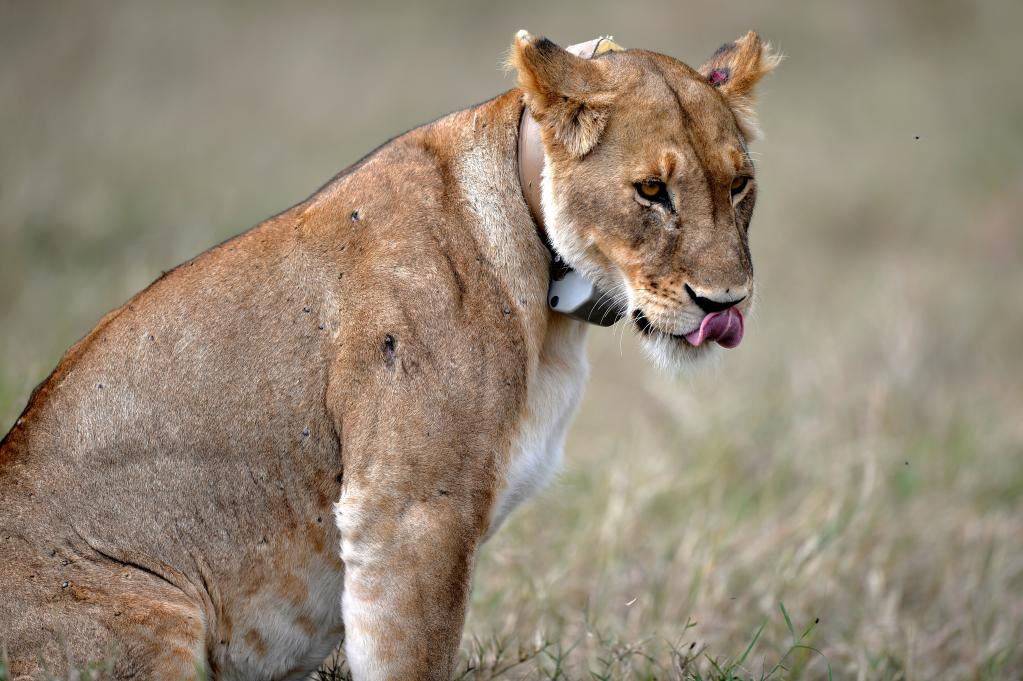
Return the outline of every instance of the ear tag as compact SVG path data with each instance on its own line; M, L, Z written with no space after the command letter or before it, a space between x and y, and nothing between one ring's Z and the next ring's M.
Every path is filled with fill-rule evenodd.
M622 52L626 50L624 48L613 41L613 36L608 36L606 37L601 37L593 54L594 57L608 52Z

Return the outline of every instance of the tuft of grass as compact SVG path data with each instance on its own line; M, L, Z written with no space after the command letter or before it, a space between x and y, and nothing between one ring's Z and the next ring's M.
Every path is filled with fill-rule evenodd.
M820 619L815 619L798 636L784 604L778 604L791 639L786 649L776 651L776 661L768 667L766 661L770 654L765 655L758 670L752 668L752 655L768 622L762 622L743 649L735 656L713 655L706 646L688 638L696 634L696 622L689 620L676 640L651 639L630 643L622 641L613 636L591 631L585 637L592 641L585 656L577 654L582 650L581 640L560 639L541 632L528 644L497 636L470 636L463 646L455 681L614 681L622 679L641 681L793 681L803 678L809 666L807 657L799 653L808 653L820 660L823 673L817 673L816 678L832 679L832 669L824 653L809 643ZM352 676L339 649L311 678L315 681L350 681Z
M352 681L352 676L351 672L347 667L344 657L340 648L311 676L310 681Z

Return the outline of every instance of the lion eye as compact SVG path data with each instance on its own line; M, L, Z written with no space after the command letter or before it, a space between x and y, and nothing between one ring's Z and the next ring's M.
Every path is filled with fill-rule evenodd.
M641 197L650 201L662 202L665 203L669 202L669 198L666 185L659 180L649 179L636 183L635 189Z
M730 186L731 196L734 198L743 192L747 186L750 178L747 176L736 176L732 181Z

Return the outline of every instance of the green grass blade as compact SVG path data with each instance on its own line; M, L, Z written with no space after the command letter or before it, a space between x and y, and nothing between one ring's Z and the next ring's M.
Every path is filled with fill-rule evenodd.
M734 669L742 666L761 635L766 625L766 621L761 624L753 638L741 656L731 668Z
M794 628L790 617L785 607L783 602L779 602L779 605L789 632L792 638L794 645L797 641Z

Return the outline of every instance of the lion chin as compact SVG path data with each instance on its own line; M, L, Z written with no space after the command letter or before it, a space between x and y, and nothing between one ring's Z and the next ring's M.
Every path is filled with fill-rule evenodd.
M676 375L698 366L706 365L708 359L721 357L719 350L735 348L741 343L744 335L744 315L737 305L728 305L720 309L707 312L696 320L691 320L690 331L675 333L663 330L663 318L652 320L647 315L640 304L630 303L626 317L639 335L641 347L648 358L659 370Z
M681 338L657 331L648 334L640 333L640 345L645 356L658 370L672 377L679 377L695 371L718 366L723 356L722 348L715 343L700 344L697 348Z

